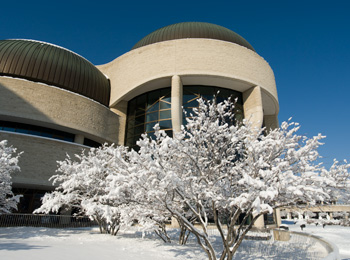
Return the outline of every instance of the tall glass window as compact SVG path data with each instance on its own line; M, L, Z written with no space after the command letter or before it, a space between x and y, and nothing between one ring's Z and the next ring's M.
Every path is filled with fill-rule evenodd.
M126 129L126 145L132 148L137 148L136 141L140 139L142 133L147 133L150 137L154 138L154 126L159 123L160 128L166 131L168 135L172 136L171 109L171 88L168 87L143 94L129 101L128 106L128 111ZM217 102L221 102L229 97L237 98L237 102L235 107L236 111L236 119L239 120L243 119L243 107L242 94L236 91L217 87L194 85L183 87L183 107L189 117L192 112L193 108L198 107L197 99L201 97L207 100L211 100L216 94ZM183 116L183 124L186 124L185 116Z
M127 126L126 133L126 145L130 147L136 148L136 141L140 139L142 133L147 133L149 136L154 137L154 126L159 123L160 128L166 131L168 135L172 135L171 110L171 88L170 87L161 89L143 94L129 101L128 106Z

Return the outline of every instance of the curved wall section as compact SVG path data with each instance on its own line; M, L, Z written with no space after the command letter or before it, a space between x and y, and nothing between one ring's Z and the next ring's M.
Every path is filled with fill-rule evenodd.
M229 88L242 92L254 86L259 86L270 95L277 108L278 106L278 101L274 75L272 70L266 61L253 51L234 43L217 40L207 39L180 39L161 42L138 48L129 52L109 63L98 67L102 71L111 79L111 107L122 100L129 100L135 96L151 90L147 87L143 92L142 87L148 83L163 79L164 83L169 85L170 79L173 75L178 75L184 80L183 84L200 84L207 85L200 82L185 82L186 78L196 79L196 77L201 78L202 81L210 81L210 85ZM222 81L225 81L225 86L221 85ZM157 87L166 87L167 85Z
M0 75L27 79L32 81L41 82L59 87L88 97L106 106L109 105L110 88L108 79L90 62L78 55L61 47L42 42L27 40L19 40L0 40Z
M64 131L75 134L79 134L98 142L117 142L117 138L118 116L114 113L104 106L92 100L77 94L54 87L43 84L17 79L5 77L0 77L0 120L5 120L41 126Z
M53 183L49 181L50 177L55 174L57 167L57 162L65 159L68 153L71 157L75 154L80 154L83 148L87 149L87 147L72 143L39 137L32 136L14 133L4 132L0 131L0 140L8 140L8 145L11 145L17 148L17 152L24 151L19 160L19 164L21 171L13 174L12 177L13 186L18 188L23 187L41 189L51 189Z

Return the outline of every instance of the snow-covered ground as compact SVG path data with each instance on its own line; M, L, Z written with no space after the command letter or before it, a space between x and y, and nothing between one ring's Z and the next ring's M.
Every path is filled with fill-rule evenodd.
M99 234L97 229L57 229L22 227L17 227L13 228L0 228L0 260L34 259L39 260L43 259L59 260L73 258L79 260L99 259L110 260L121 259L132 260L136 259L149 260L177 259L181 260L187 259L194 260L207 259L206 256L194 241L190 241L186 246L181 246L175 241L171 244L165 244L153 234L147 234L143 239L140 233L129 232L131 233L118 234L115 238L109 235ZM259 241L244 241L235 259L247 259L251 260L262 259L319 259L314 254L308 255L304 252L308 247L301 242ZM341 255L341 259L350 259L350 228L346 228L338 226L326 226L323 230L322 226L307 225L303 232L321 236L339 246ZM299 223L295 225L290 225L290 230L300 231Z
M116 259L129 260L137 259L148 260L181 259L205 259L205 257L197 246L184 247L180 246L176 243L170 244L166 244L159 239L152 239L137 237L133 234L125 234L114 237L110 235L99 234L97 229L55 229L41 228L18 227L14 228L0 228L0 260L7 260L33 259L38 260L54 260L71 259L74 255L74 259L83 259L87 260L91 259L116 260Z
M291 231L294 231L306 233L314 235L319 236L332 243L336 245L339 249L340 257L345 260L350 260L350 227L344 227L337 225L327 225L323 228L321 224L317 226L314 224L307 224L303 221L299 221L294 225L288 225ZM302 231L300 227L301 224L305 224L307 226Z

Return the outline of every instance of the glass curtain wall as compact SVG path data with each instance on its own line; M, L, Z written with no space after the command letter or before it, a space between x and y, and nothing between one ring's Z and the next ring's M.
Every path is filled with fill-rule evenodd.
M161 129L166 131L168 135L172 136L171 109L171 87L166 88L153 91L140 95L129 101L128 106L128 110L126 130L126 145L137 150L136 141L140 139L142 133L147 133L152 138L154 138L154 130L153 128L158 122ZM197 99L201 97L206 100L212 100L215 95L216 95L217 102L221 102L229 97L232 97L234 101L237 97L237 102L235 108L236 112L236 120L243 120L243 108L242 93L232 90L217 87L192 85L183 87L183 107L189 117L192 112L193 108L198 107ZM186 125L185 114L183 117L183 124Z
M172 135L171 110L171 88L170 87L161 89L143 94L129 101L128 106L127 124L126 135L126 145L132 148L136 148L136 141L140 139L142 133L146 133L153 138L154 136L154 126L159 123L160 128L166 131L168 135Z

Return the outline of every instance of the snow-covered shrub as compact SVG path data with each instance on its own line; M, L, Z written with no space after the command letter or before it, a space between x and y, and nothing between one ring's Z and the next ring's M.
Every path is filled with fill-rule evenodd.
M0 142L0 214L6 213L10 213L13 209L17 210L17 204L21 196L19 195L14 195L12 191L12 186L11 173L21 170L18 165L18 161L20 154L16 154L16 148L6 146L8 141L4 140Z
M77 215L85 215L96 221L99 224L101 233L117 234L120 226L121 213L120 206L127 200L124 187L119 188L119 197L118 201L115 200L116 194L112 200L106 196L110 181L106 178L112 174L119 175L123 179L123 172L118 165L117 156L123 161L126 150L122 147L117 150L112 147L105 145L100 148L93 148L87 152L83 151L80 155L76 155L76 161L67 156L66 160L59 162L58 174L51 177L52 183L58 185L54 192L45 194L42 200L42 206L34 212L37 213L41 212L45 213L54 212L56 213L63 209L73 209L77 210Z
M155 208L150 208L143 201L143 194L136 196L136 189L138 188L133 181L134 177L130 170L133 167L129 157L133 155L125 147L121 146L115 147L106 144L98 148L92 148L88 151L83 151L80 155L76 155L76 161L67 156L66 160L59 162L58 174L51 177L52 183L58 185L55 191L51 193L46 193L42 200L42 206L33 213L43 212L44 213L54 212L56 213L63 209L73 209L77 210L77 215L84 215L89 217L98 223L100 228L101 233L107 233L116 235L120 229L126 229L138 222L143 230L154 229L154 225L160 223L167 215Z

